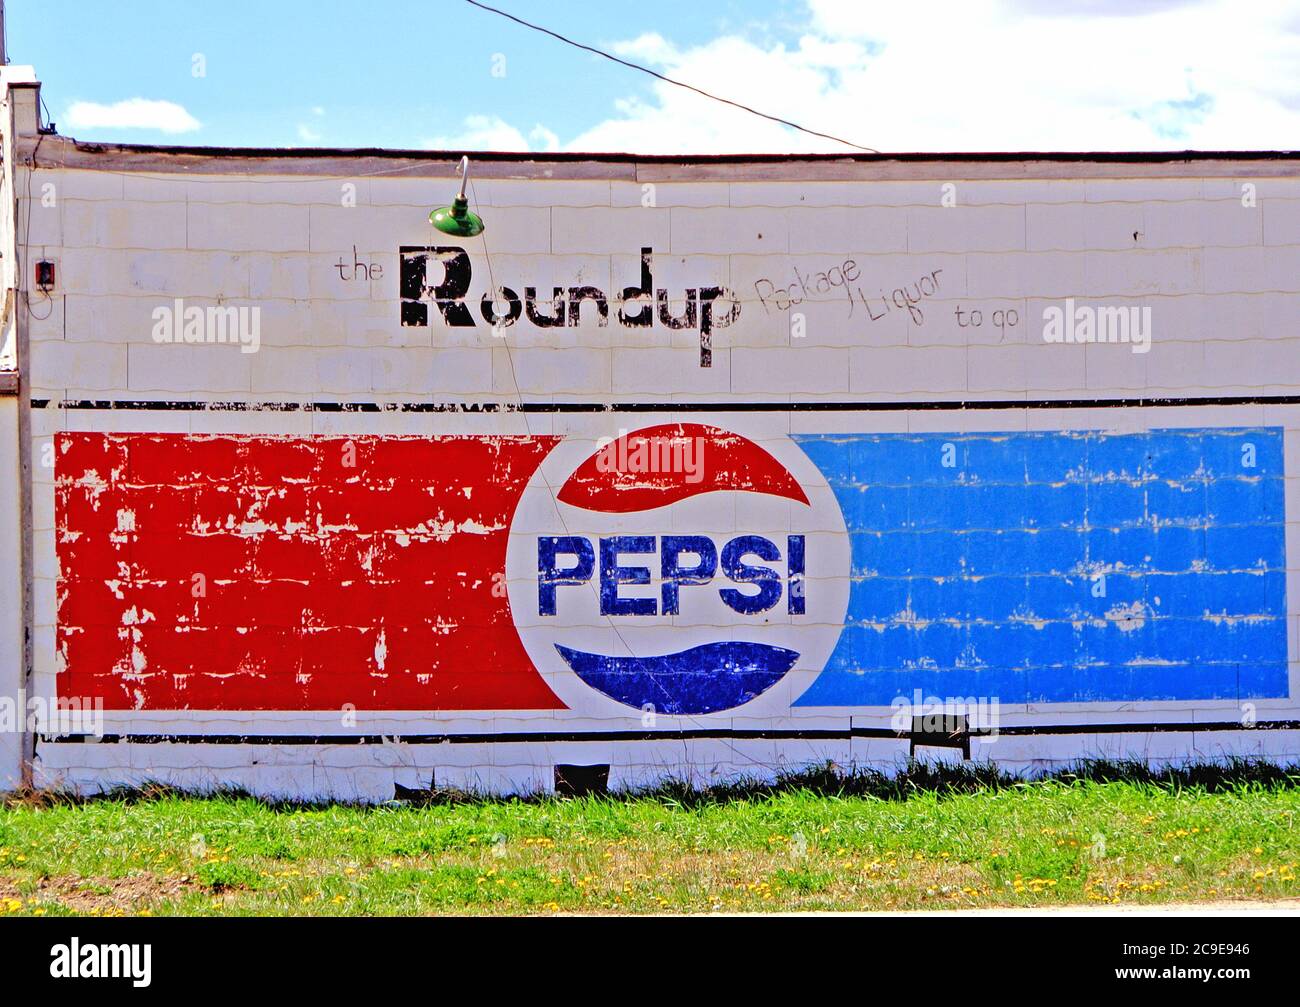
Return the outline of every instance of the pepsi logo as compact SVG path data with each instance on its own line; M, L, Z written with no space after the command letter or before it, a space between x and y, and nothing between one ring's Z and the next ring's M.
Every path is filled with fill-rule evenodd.
M653 714L694 719L737 710L762 716L788 708L822 668L841 632L848 601L850 552L842 513L824 478L795 442L783 433L751 437L703 423L674 423L611 432L599 438L566 438L544 461L526 488L512 522L507 557L507 586L513 618L532 662L570 709L594 716Z

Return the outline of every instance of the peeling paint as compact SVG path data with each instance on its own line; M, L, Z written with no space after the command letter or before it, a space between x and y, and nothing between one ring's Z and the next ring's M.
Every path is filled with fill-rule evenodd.
M796 435L837 493L852 542L852 588L848 625L825 671L797 701L800 706L885 705L914 691L989 695L1029 702L1273 697L1288 693L1282 432L1277 428L1191 428L1149 432L1045 431L1024 434ZM1244 469L1239 444L1246 435L1260 451ZM956 468L941 465L948 444L958 444Z
M202 435L69 433L56 436L55 505L60 691L102 699L106 709L333 710L348 702L365 709L553 709L562 706L534 669L510 628L508 600L488 588L504 561L509 519L519 494L556 438ZM340 464L346 442L357 452L355 468Z

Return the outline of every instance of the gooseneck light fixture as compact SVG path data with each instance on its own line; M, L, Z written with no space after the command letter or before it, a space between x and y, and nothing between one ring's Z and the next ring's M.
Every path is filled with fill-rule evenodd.
M470 211L466 191L469 167L468 157L463 155L459 168L461 178L459 191L450 207L444 206L431 211L429 218L432 225L439 230L450 235L461 237L472 237L484 232L485 226L480 216Z

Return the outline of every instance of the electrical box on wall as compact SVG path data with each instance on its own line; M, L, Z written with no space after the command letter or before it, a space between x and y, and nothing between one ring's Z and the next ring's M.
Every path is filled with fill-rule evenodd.
M55 285L56 268L54 261L42 260L35 263L35 281L37 288L43 291L50 291Z

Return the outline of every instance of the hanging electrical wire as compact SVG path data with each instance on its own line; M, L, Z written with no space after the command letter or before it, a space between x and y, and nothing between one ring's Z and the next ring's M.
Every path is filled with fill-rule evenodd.
M498 15L525 27L545 34L576 48L589 52L624 66L647 74L667 83L686 89L704 97L739 109L765 119L790 127L806 134L830 140L869 153L881 153L876 149L860 145L840 137L808 128L786 119L765 113L736 101L716 95L684 82L673 79L647 67L629 61L594 47L576 41L544 27L527 21L509 13L476 0L464 0L471 5Z

